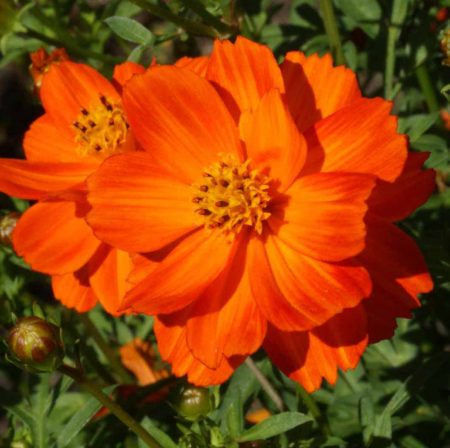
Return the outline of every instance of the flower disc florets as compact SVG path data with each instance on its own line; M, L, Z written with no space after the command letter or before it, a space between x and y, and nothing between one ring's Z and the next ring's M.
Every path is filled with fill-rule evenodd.
M103 157L109 156L115 153L118 148L126 141L128 130L128 124L125 119L122 107L117 101L107 98L103 94L100 98L101 104L89 109L82 108L79 115L73 125L77 133L75 141L79 144L78 149L81 156L91 155L99 155Z
M231 232L238 233L244 225L252 226L260 235L262 231L262 221L266 220L271 214L265 210L271 198L268 193L269 185L269 179L257 170L249 168L250 159L241 164L232 157L225 157L219 162L213 164L204 170L202 183L194 184L196 192L192 201L199 206L195 211L205 219L205 227L211 229L220 228L227 234Z

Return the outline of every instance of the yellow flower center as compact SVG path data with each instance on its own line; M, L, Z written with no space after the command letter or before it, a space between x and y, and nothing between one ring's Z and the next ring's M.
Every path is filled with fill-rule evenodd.
M128 129L128 124L125 119L122 107L116 100L109 99L102 95L100 98L101 104L91 108L89 110L82 108L77 118L72 124L76 131L76 136L75 140L79 145L77 150L81 156L94 155L105 157L114 154L117 150L126 140Z
M204 170L202 183L194 184L195 192L192 202L197 206L195 212L204 218L205 227L211 229L217 228L221 229L227 234L233 233L237 234L244 225L252 226L260 235L262 231L262 222L270 217L270 213L265 210L270 200L268 192L269 184L269 179L257 170L249 168L249 159L243 163L237 162L232 156L226 156L219 162L213 164Z

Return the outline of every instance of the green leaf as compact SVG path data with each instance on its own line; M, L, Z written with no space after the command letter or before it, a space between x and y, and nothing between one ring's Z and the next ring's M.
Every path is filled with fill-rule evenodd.
M229 435L233 438L237 438L241 433L243 429L243 422L244 418L243 413L243 405L240 396L239 389L236 394L236 400L229 406L228 411L226 415L227 429L228 427Z
M436 112L429 114L421 114L413 115L407 118L401 119L399 121L399 132L408 134L411 143L413 143L419 139L425 132L435 124L437 119L440 113Z
M135 20L126 17L114 16L106 19L105 22L111 29L114 33L123 39L128 41L142 45L150 45L154 42L154 37L153 33L146 28L141 24Z
M244 432L238 439L239 442L242 442L266 439L283 433L298 426L312 421L312 418L304 414L296 412L284 412L270 417Z
M366 0L362 2L359 0L337 0L336 3L337 7L343 12L346 18L350 18L355 22L352 26L360 26L372 39L379 33L379 25L377 22L381 20L382 10L377 0Z
M163 448L177 448L178 446L166 433L159 429L151 419L146 416L141 422L141 424L148 432L159 444ZM138 444L139 448L145 448L147 445L140 440L139 440Z

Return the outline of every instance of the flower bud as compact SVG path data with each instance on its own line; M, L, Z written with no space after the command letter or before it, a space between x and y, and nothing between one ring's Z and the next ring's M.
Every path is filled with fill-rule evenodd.
M70 60L70 59L64 48L54 49L50 54L43 48L41 48L36 51L30 54L31 64L29 68L31 75L33 79L36 91L39 93L42 83L43 78L48 71L51 65L57 63L65 61Z
M9 332L7 340L10 351L14 358L15 363L26 370L36 373L41 373L54 371L62 363L63 355L63 348L60 333L60 329L56 326L36 316L21 318Z
M443 66L444 65L450 66L450 28L445 29L447 30L442 31L441 38L441 48L444 58L442 62Z
M212 410L210 394L208 388L197 387L190 385L184 385L178 390L178 394L174 406L178 413L180 415L186 419L193 421L207 414Z
M0 244L11 246L12 244L12 234L17 222L21 215L17 212L11 212L1 217L0 218Z

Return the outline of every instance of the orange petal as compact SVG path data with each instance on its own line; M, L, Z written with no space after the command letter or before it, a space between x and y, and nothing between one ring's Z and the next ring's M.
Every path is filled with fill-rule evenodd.
M236 368L244 361L245 357L241 357L237 356L230 359L223 357L219 365L216 369L210 369L194 357L190 351L186 342L186 331L185 327L173 326L164 323L161 319L155 318L155 324L154 329L158 342L158 346L162 358L171 363L172 367L172 372L177 376L188 375L189 382L198 386L206 386L223 383L228 379Z
M214 49L210 58L206 74L206 78L213 82L232 113L237 123L242 110L255 110L261 98L271 89L277 88L280 92L284 92L284 85L280 70L272 52L265 46L253 42L245 38L238 36L234 45L229 40L215 40Z
M367 332L364 308L360 305L352 309L348 309L332 318L319 328L311 332L302 332L292 333L280 331L269 325L264 347L273 362L288 376L299 383L310 393L319 388L324 377L331 385L337 381L337 368L347 369L356 367L367 345Z
M181 183L163 168L154 162L148 153L140 152L127 153L129 154L109 157L88 181L88 199L92 206L92 210L88 215L88 221L100 239L114 246L130 252L145 252L157 250L179 238L198 226L195 206L192 202L192 186Z
M369 211L391 221L398 221L407 217L430 197L436 186L435 178L436 174L434 170L422 170L422 165L428 157L429 153L409 153L405 166L402 173L394 183L390 183L379 181L374 189L368 201Z
M218 368L223 355L229 358L234 355L248 355L258 350L264 338L266 330L266 320L259 310L251 291L247 273L245 268L246 262L245 239L241 243L233 259L222 273L199 297L189 308L189 316L187 326L187 338L188 344L194 356L210 368Z
M83 268L73 273L52 276L52 287L55 298L59 300L64 305L69 308L73 308L78 312L87 312L96 305L97 301L94 293L89 285L88 278L87 268L85 265Z
M142 65L129 61L123 63L115 66L113 74L113 80L119 84L122 88L135 74L141 74L145 73L146 69Z
M209 61L209 57L205 56L197 57L193 58L187 57L183 57L177 60L175 64L177 67L189 69L203 78L205 77Z
M249 124L247 144L247 156L252 162L252 166L260 168L277 184L279 184L278 190L281 192L286 190L298 175L305 162L307 149L305 139L298 131L284 103L278 90L271 90L261 100Z
M375 216L371 216L366 219L368 224L367 247L358 257L359 262L366 266L370 273L373 283L373 292L369 299L364 303L368 316L370 341L374 342L391 337L396 327L395 318L400 317L411 317L411 309L421 306L417 295L432 291L433 284L423 257L413 240L406 234L392 224Z
M101 105L100 96L104 95L111 98L119 99L119 95L111 83L98 72L87 65L67 61L56 64L52 64L49 70L43 79L40 93L42 102L45 110L49 113L57 126L66 127L71 127L72 123L79 114L81 108L89 108L96 105Z
M85 264L98 248L100 241L96 239L83 217L86 210L84 206L71 202L39 202L27 210L19 220L13 234L14 247L18 255L23 256L26 262L30 264L32 269L49 274L67 274L78 270Z
M124 105L131 126L139 142L145 150L151 152L152 156L157 162L171 170L173 174L185 182L191 183L200 179L204 168L217 161L218 155L228 153L240 156L240 143L237 129L229 113L215 90L208 82L189 70L171 66L159 66L147 71L144 75L133 78L124 89Z
M361 95L355 74L344 66L334 67L332 59L329 53L320 58L317 54L306 57L302 52L288 52L280 68L283 76L286 92L287 102L292 115L300 130L304 131L316 122L359 99Z
M103 244L89 262L89 282L99 301L108 313L115 315L121 314L118 311L122 304L126 292L129 287L127 282L127 278L133 266L129 254L125 252L115 249Z
M352 172L373 174L384 180L391 182L400 175L407 157L407 141L405 136L397 133L397 118L388 114L393 104L380 98L370 99L363 98L344 108L317 123L304 134L308 144L308 156L303 173L328 172Z
M125 299L124 308L128 307L135 311L148 314L169 313L183 308L199 297L203 290L217 278L225 267L235 250L235 244L230 243L227 238L219 232L208 233L202 229L184 238L174 247L170 247L162 251L149 254L150 259L153 263L153 268L148 269L149 274L128 293Z
M358 254L364 247L365 227L363 219L367 209L365 202L373 187L375 179L368 175L344 173L320 173L300 178L288 189L287 194L291 196L287 201L274 207L273 213L268 222L272 232L276 235L286 244L305 255L323 261L340 261Z
M332 263L322 262L303 255L274 236L268 236L265 246L268 260L273 277L285 299L304 317L304 326L302 330L310 329L323 323L346 308L353 308L371 293L371 279L366 269L350 262ZM271 320L273 324L283 330L283 326L279 325L277 317L272 315Z
M79 185L85 181L86 177L93 172L98 165L89 162L77 163L60 163L30 162L22 160L10 159L0 159L0 191L12 196L27 199L39 199Z

